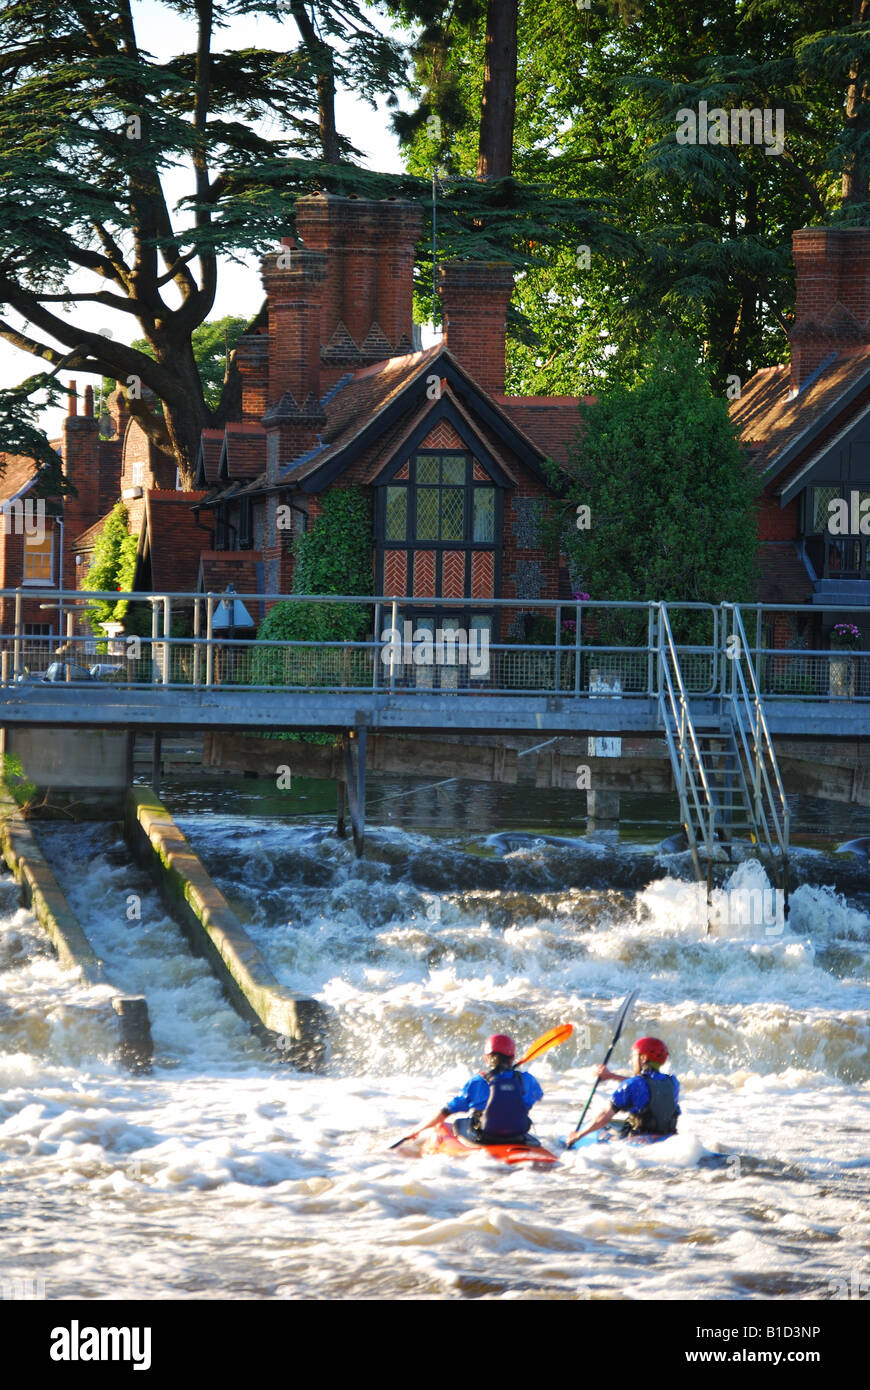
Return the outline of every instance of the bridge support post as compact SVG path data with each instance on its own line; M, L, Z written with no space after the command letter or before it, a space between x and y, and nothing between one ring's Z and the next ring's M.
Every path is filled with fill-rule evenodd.
M337 820L336 831L339 838L346 839L345 811L346 809L346 785L344 781L340 779L337 782Z
M620 813L620 793L616 791L605 791L588 789L586 794L587 798L587 807L588 829L595 829L597 825L605 823L608 828L618 825Z
M129 789L133 784L134 778L135 756L135 748L136 734L134 729L128 728L126 732L125 749L125 776L126 784Z
M361 857L364 850L365 822L366 730L364 727L350 732L343 740L345 763L345 781L348 805L350 810L352 830L356 856ZM353 755L353 745L356 745L356 761Z

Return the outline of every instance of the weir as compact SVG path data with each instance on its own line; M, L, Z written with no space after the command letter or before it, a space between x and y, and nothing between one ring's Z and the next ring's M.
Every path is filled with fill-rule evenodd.
M102 963L93 949L62 891L33 831L6 786L0 781L0 844L5 862L21 886L22 896L46 931L62 969L80 972L82 979L91 984L110 984L104 975ZM144 996L117 995L111 1000L119 1037L116 1057L132 1072L150 1071L153 1049L147 1003Z
M124 822L127 842L137 860L147 868L195 953L206 958L233 1007L251 1026L265 1046L297 1069L315 1071L322 1067L326 1053L329 1020L327 1010L316 1001L281 986L183 834L151 788L134 787L127 794Z

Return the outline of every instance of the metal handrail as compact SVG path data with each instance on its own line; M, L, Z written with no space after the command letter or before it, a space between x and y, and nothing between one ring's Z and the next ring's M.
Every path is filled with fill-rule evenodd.
M752 730L755 750L753 762L755 771L756 813L761 812L760 816L768 843L772 849L760 794L760 784L763 779L767 798L767 806L780 850L785 859L788 853L790 814L753 664L749 658L749 647L739 607L733 604L723 604L723 608L732 614L733 634L737 639L737 653L732 658L732 677L730 698L734 713L734 721L744 738L747 731ZM775 799L768 772L768 763L773 774L776 785ZM749 677L749 687L743 673L744 656ZM736 688L739 684L743 705L738 703ZM780 814L777 808L776 797L779 801ZM744 712L748 723L743 723Z
M701 871L697 855L697 826L708 858L712 857L715 840L715 826L717 811L701 753L666 606L661 602L658 606L659 632L658 642L659 704L681 805L681 815L699 878ZM691 791L696 818L693 823L690 804L686 794L686 779ZM706 811L702 805L696 780L695 767L699 776L706 803Z

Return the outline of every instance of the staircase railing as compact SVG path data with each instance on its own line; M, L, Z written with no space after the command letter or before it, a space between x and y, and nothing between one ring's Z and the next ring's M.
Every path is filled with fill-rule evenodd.
M730 681L723 683L723 694L729 705L747 790L747 798L759 845L763 839L772 857L780 856L783 890L787 895L790 814L757 680L739 607L732 604L722 604L723 612L731 617L731 632L725 640L726 659L730 668ZM723 625L723 632L727 631L727 620Z
M717 807L702 756L674 640L666 605L660 602L658 609L657 661L659 710L680 802L680 813L698 879L706 877L700 859L699 845L703 846L707 862L706 876L713 858L716 835Z

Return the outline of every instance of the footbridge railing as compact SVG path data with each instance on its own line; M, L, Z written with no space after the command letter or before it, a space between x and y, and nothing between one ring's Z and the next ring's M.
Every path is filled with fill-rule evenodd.
M839 607L684 603L458 599L175 592L141 593L62 591L36 587L0 591L0 687L39 682L53 666L52 678L79 687L95 678L132 688L211 688L277 691L356 691L407 698L430 694L578 697L611 695L625 701L658 702L665 691L660 655L660 613L666 612L672 648L687 699L732 701L735 669L726 649L737 619L746 642L740 667L749 698L781 702L844 701L870 704L870 651L812 648L805 635L867 609ZM85 618L98 602L120 615L104 636L93 632ZM257 636L271 611L266 635Z

